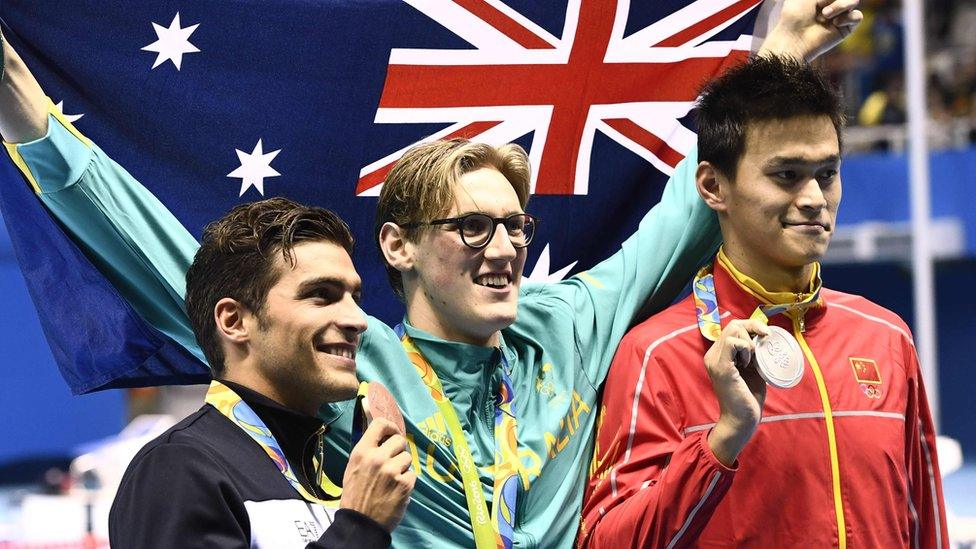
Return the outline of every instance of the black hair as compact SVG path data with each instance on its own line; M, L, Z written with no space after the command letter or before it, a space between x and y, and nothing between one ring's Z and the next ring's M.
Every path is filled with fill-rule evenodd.
M841 131L845 122L840 94L829 84L823 74L806 63L790 57L757 56L729 70L703 87L696 106L698 127L699 161L707 161L728 178L734 177L740 160L745 151L747 129L750 123L770 121L805 116L828 116L833 124L841 145Z

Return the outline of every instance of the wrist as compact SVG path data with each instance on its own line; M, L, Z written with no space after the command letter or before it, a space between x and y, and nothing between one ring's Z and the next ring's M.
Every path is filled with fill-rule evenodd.
M751 438L755 431L757 425L748 425L727 417L721 417L707 437L707 442L717 460L727 467L732 467L740 453Z
M778 57L791 57L799 61L809 62L808 52L803 51L800 46L803 42L800 38L791 32L775 29L763 42L757 53L758 56L767 57L775 56Z

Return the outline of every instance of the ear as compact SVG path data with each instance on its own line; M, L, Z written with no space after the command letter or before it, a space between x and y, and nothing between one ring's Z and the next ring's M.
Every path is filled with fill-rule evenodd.
M381 227L378 238L380 248L387 263L402 273L410 270L414 267L413 248L413 244L406 239L406 230L395 223L387 222Z
M726 197L726 189L729 182L727 178L713 165L707 161L701 161L697 167L695 179L698 193L707 206L717 212L723 212L727 210Z
M214 308L214 320L216 324L217 334L221 340L233 345L240 345L246 343L249 339L249 329L253 315L241 303L234 299L225 297L219 300Z

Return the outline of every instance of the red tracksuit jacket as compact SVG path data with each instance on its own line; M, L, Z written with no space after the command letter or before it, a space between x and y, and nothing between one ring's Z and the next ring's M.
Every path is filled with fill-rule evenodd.
M768 388L761 425L740 456L735 470L724 467L713 455L705 438L718 416L718 406L702 357L711 344L700 333L691 296L634 328L621 342L606 383L591 477L585 497L579 545L591 547L856 547L861 548L948 547L942 490L935 450L935 436L910 331L897 315L861 297L823 289L822 304L800 314L775 316L769 322L792 331L803 348L806 362L802 382L790 389ZM791 294L768 295L756 282L739 273L722 257L714 266L716 294L724 325L733 318L748 318L760 302L780 302Z

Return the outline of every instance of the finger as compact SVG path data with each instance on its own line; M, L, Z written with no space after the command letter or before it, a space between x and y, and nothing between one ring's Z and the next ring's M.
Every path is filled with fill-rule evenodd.
M412 462L411 455L407 452L401 452L390 459L389 462L391 469L395 471L399 475L409 470Z
M402 436L395 433L384 441L381 445L379 449L382 455L388 458L391 458L406 451L406 439Z
M749 390L759 405L761 410L763 406L767 391L767 385L764 379L759 374L755 367L753 361L748 368L743 369L740 373Z
M732 337L728 337L725 343L725 349L724 358L728 361L730 361L740 368L748 365L751 360L754 346L751 340L746 338Z
M411 470L407 470L399 476L398 475L397 481L401 483L406 489L408 493L412 491L414 487L417 478L416 473Z
M384 418L375 418L370 424L366 430L359 444L364 444L368 447L372 448L380 446L386 440L394 435L398 435L399 431L395 424Z
M730 322L728 326L733 332L732 336L748 339L755 335L768 335L769 331L767 324L759 320L749 319L741 319Z
M849 34L863 19L863 13L859 10L853 10L853 11L845 13L832 19L831 22L835 27L843 31L846 30Z
M764 337L770 334L770 330L767 324L759 320L750 319L743 324L743 328L750 334L746 337L750 339L756 335Z
M739 319L730 321L722 333L722 337L729 338L733 337L743 339L749 339L749 334L748 327L750 321L742 319Z
M856 9L859 4L859 0L834 0L833 2L829 2L827 5L823 6L820 12L825 18L830 19L849 12Z

